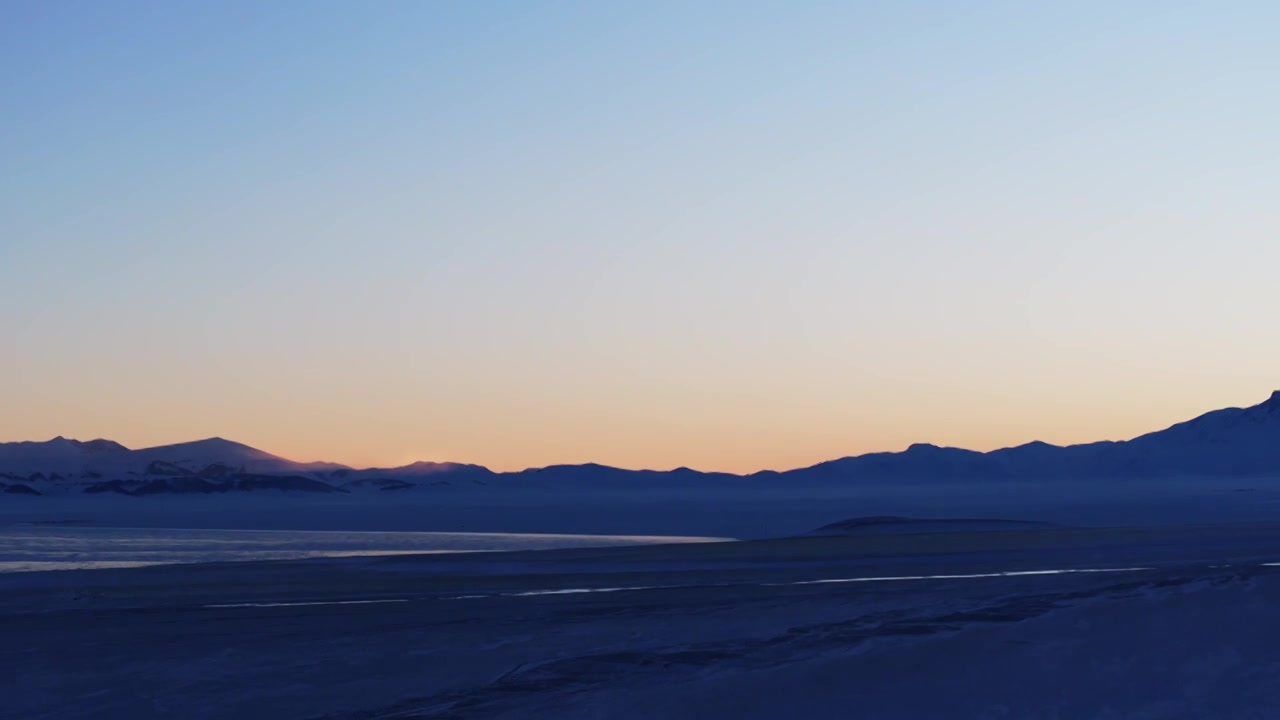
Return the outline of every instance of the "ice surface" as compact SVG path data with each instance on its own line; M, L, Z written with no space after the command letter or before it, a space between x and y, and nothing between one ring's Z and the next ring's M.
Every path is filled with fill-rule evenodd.
M372 555L479 552L615 546L672 542L691 543L712 541L716 538L665 536L620 536L549 534L395 532L173 529L84 527L72 525L36 526L0 526L0 572L131 567L152 564L295 559L319 557L354 557Z
M702 486L679 488L604 487L573 489L480 486L424 489L405 494L380 493L327 496L264 494L134 497L86 495L32 497L0 495L0 525L19 523L79 524L83 526L164 528L413 531L622 535L688 535L743 538L763 538L806 533L825 525L855 517L894 515L924 519L993 518L1075 525L1140 525L1268 520L1280 517L1280 479L1211 477L1128 481L1030 482L991 481L930 485L810 485L788 482L748 487Z

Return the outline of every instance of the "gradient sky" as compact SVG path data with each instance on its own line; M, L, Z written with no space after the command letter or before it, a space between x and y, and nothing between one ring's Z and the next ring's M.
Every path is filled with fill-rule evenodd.
M220 435L298 459L385 466L420 459L479 462L501 470L584 460L634 467L742 470L785 468L919 441L986 449L1040 439L1058 443L1133 436L1220 406L1260 403L1280 382L1280 2L1154 2L527 2L0 0L0 440L108 437L135 447Z

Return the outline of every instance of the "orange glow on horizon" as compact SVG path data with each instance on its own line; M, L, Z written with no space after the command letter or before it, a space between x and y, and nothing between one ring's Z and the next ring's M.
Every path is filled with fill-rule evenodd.
M106 437L136 448L187 441L217 435L299 462L334 462L357 468L403 466L419 461L481 464L495 471L514 471L557 464L597 463L632 469L668 470L680 467L745 474L761 470L786 470L852 455L884 451L900 451L917 442L985 451L1041 440L1059 445L1132 438L1228 405L1249 405L1266 400L1267 394L1253 392L1254 401L1207 403L1188 398L1175 402L1121 406L1107 411L1085 403L1037 408L1052 411L1034 415L987 408L986 412L968 412L962 407L947 404L919 414L879 412L884 421L877 425L872 414L847 416L848 426L865 428L842 433L836 423L808 426L771 421L769 415L746 417L703 428L663 424L653 418L644 423L636 415L609 425L563 425L523 435L510 432L502 442L494 432L478 434L455 432L451 438L416 450L405 426L369 427L364 433L340 432L336 424L317 441L311 434L315 429L293 423L249 423L239 432L223 427L214 432L192 430L186 435L126 433L127 423L119 422L116 433L105 427L77 434L47 429L41 435L11 439L46 439L58 434L83 439Z

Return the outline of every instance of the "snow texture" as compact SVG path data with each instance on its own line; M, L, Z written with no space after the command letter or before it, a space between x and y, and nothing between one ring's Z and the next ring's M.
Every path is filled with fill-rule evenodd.
M1048 528L950 533L801 538L748 542L206 564L0 575L0 664L0 720L118 718L397 720L435 718L872 718L877 720L1031 718L1237 719L1275 717L1280 711L1277 652L1269 632L1280 595L1280 569L1268 566L1280 546L1280 525L1094 529Z

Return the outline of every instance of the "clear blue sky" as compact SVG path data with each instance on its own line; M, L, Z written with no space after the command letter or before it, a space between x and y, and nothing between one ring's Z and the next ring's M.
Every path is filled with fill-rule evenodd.
M791 466L923 440L985 449L1039 438L1060 443L1132 435L1220 405L1260 402L1279 382L1280 230L1280 4L1269 2L553 2L0 2L0 440L107 436L136 447L220 434L293 457L369 465L424 459L475 461L502 468L588 460L635 466L746 470Z

